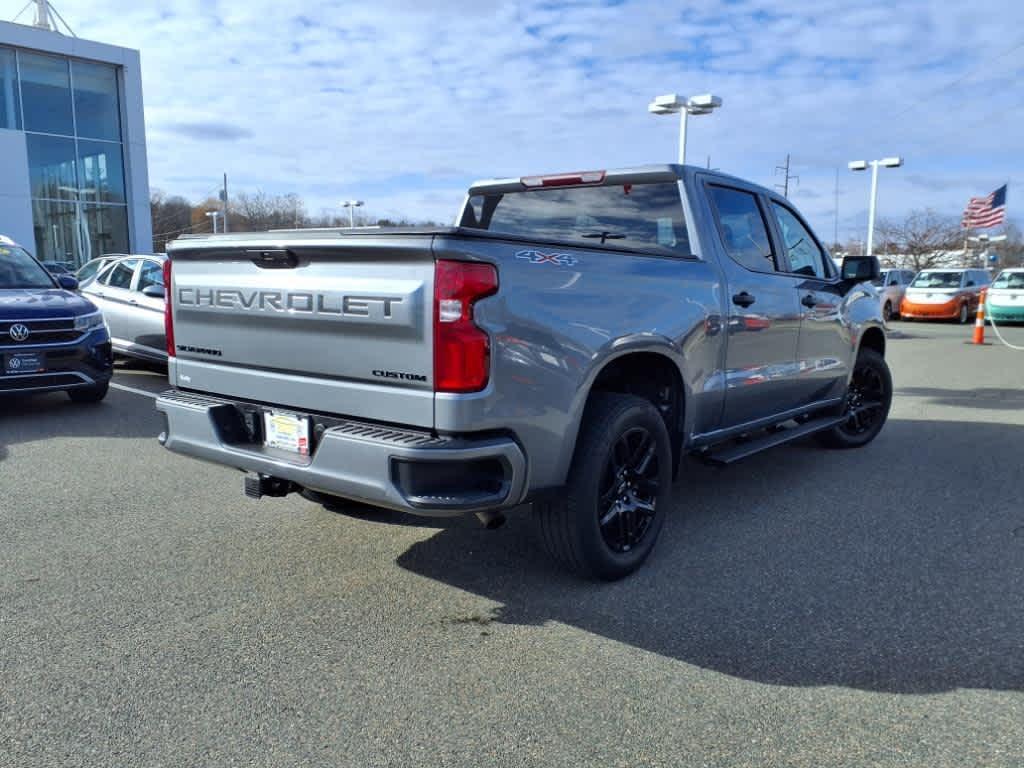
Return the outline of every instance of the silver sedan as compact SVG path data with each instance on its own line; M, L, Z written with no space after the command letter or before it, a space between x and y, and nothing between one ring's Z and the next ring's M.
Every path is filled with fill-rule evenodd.
M167 256L159 255L132 255L120 256L101 266L98 271L81 284L81 291L101 309L109 328L114 351L119 354L155 361L167 361L164 322L164 292L163 267Z

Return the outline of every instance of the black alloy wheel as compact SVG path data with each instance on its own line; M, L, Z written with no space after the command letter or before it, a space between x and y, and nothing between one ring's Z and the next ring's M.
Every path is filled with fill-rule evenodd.
M627 553L638 545L648 533L656 512L660 468L658 464L657 444L653 435L644 426L636 426L621 434L611 448L602 476L597 514L602 537L607 546L615 553Z
M861 435L872 429L879 418L883 417L885 408L884 384L880 373L874 366L861 364L860 360L854 370L847 393L845 414L848 418L840 427L851 435Z
M869 349L862 349L857 358L843 405L842 420L837 426L818 434L819 441L830 448L851 448L863 446L872 441L883 428L891 406L893 389L891 375L883 355Z
M668 428L661 412L651 400L628 394L596 392L590 398L578 438L563 496L533 503L533 517L541 543L554 558L584 577L603 580L623 578L641 566L654 548L666 518L671 501L673 453Z

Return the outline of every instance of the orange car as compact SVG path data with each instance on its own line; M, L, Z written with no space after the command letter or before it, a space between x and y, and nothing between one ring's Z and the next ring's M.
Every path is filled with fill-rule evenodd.
M930 320L954 319L965 325L973 318L977 310L981 289L988 286L990 279L987 271L980 269L934 269L921 271L909 285L900 305L900 314L903 319L926 319Z

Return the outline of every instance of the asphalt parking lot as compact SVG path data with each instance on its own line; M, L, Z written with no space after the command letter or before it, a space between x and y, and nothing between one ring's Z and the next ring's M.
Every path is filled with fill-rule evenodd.
M809 441L767 453L724 471L691 462L677 488L678 505L647 568L611 586L583 583L559 571L535 548L527 519L516 518L494 533L467 519L447 523L363 510L330 511L301 499L248 501L238 472L170 455L154 439L161 426L149 395L165 387L158 370L120 365L112 394L99 406L72 405L62 394L4 402L0 415L0 766L471 766L496 765L709 766L1021 766L1024 752L1024 351L966 345L970 327L897 322L888 348L897 390L890 422L874 444L857 452L824 452ZM1024 327L1005 334L1024 347Z

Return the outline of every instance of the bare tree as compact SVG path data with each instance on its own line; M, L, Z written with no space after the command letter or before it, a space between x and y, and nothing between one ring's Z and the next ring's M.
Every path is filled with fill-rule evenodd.
M898 254L904 257L906 266L917 271L939 265L948 260L948 251L962 249L964 234L956 217L943 215L931 209L912 211L903 221L883 220L876 227L879 243L875 250L879 254Z
M192 231L192 204L182 196L168 196L160 190L156 189L151 193L151 217L154 251L161 252L166 249L166 243L179 235Z
M231 199L232 229L236 231L262 231L273 229L297 228L309 226L310 221L306 211L304 202L301 197L293 193L282 195L270 195L262 191L258 191L252 194L239 193Z

